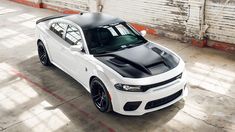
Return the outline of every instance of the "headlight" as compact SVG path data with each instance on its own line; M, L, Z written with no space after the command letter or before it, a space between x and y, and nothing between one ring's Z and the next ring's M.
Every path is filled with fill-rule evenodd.
M142 91L141 86L137 86L131 85L121 84L119 83L114 85L115 87L116 88L123 91L136 92L143 92L143 89Z

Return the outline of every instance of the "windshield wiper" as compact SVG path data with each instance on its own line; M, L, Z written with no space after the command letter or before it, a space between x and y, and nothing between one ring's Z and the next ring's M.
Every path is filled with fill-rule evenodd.
M129 48L135 47L140 45L144 43L143 42L140 42L136 43L127 45L123 45L123 48L121 45L121 47L111 51L109 50L104 51L96 53L95 55L103 55L111 53L117 51L123 50Z
M129 45L124 47L123 49L128 48L130 48L138 46L144 43L142 42L137 42L139 43L129 44Z
M126 48L131 48L137 46L135 44L131 44L125 47L124 46L124 50Z
M93 55L103 55L108 54L112 52L115 52L113 51L101 51L103 52L99 52Z
M141 44L130 44L128 45L124 45L117 49L117 51L123 50L129 48L135 47Z

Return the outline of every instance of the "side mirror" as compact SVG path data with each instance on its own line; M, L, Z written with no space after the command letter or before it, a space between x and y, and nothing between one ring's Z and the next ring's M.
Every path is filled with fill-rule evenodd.
M145 36L147 34L146 30L141 30L143 31L140 31L141 36Z
M78 42L77 45L72 45L70 48L71 51L76 51L81 52L83 50L83 46L81 42Z

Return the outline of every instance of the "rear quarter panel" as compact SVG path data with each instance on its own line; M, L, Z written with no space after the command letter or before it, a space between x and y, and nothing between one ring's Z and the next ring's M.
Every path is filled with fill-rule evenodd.
M48 23L49 22L40 22L42 23L38 23L36 26L35 33L37 43L38 41L42 41L44 45L45 46L48 53L48 55L50 59L52 58L50 52L50 50L48 46L47 38L50 37L51 37L49 28ZM51 61L53 61L52 59Z

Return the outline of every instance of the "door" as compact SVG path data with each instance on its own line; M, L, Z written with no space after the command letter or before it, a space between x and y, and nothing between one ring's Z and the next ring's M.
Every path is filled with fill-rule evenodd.
M61 52L63 57L62 56L63 60L64 67L69 71L70 75L74 77L77 80L84 85L85 85L85 81L89 80L89 76L87 72L88 68L87 70L88 61L86 61L86 57L87 55L84 50L80 51L71 51L70 48L72 46L78 45L79 44L84 45L84 41L86 41L82 39L81 32L79 29L74 26L68 25L68 27L65 34L65 43L63 51Z
M59 67L64 68L62 67L63 63L62 58L60 57L62 57L60 52L63 48L62 42L63 44L64 42L64 38L63 40L64 33L67 27L67 24L61 23L53 23L50 28L51 31L49 36L51 37L45 38L46 40L47 38L48 44L48 49L50 53L50 58L52 62L56 63Z

